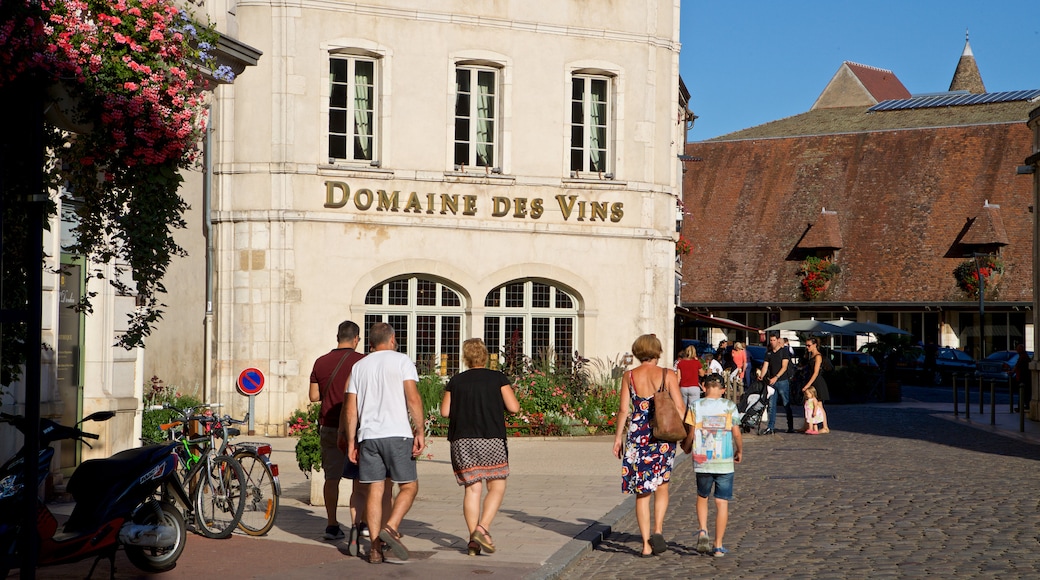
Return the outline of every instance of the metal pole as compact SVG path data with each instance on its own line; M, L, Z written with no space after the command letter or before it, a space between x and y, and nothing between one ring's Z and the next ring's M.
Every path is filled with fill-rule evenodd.
M979 413L981 416L984 412L984 390L983 392L984 384L981 376L979 379Z
M1019 431L1024 433L1025 410L1022 402L1024 398L1024 392L1025 386L1022 382L1019 385Z
M1014 413L1014 394L1010 377L1009 378L1008 382L1009 400L1009 413ZM1021 405L1021 396L1019 399ZM1021 385L1019 390L1021 391Z
M951 382L953 389L953 407L955 418L959 417L958 402L958 396L956 380L957 375L952 373L951 378Z
M995 382L990 380L990 406L991 410L990 417L990 425L995 425Z
M970 376L967 374L965 374L964 386L965 400L965 418L970 420L970 393L969 386Z

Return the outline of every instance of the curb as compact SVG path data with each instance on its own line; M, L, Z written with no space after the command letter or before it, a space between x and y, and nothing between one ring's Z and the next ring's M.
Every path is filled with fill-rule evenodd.
M529 575L525 576L525 580L557 580L569 566L594 549L606 538L611 535L613 529L619 521L632 513L635 506L635 495L629 495L626 499L604 516L596 523L590 526L575 538L571 540L549 558L539 570Z

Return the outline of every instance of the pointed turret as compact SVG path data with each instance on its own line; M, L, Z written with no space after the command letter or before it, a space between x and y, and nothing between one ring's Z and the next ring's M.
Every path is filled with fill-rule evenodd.
M968 37L967 31L966 36L965 46L959 61L949 89L951 91L967 91L973 94L978 94L987 93L984 85L973 54Z

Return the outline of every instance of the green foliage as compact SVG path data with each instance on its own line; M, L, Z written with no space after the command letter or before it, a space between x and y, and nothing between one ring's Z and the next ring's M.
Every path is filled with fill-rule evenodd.
M426 374L421 376L417 384L417 387L422 400L422 406L425 413L435 412L439 414L440 403L443 397L445 384L444 379L437 375L433 374Z
M167 440L167 435L159 427L160 425L181 419L181 415L175 411L166 409L160 410L150 410L150 407L168 403L178 408L197 407L203 403L196 396L181 394L176 387L166 384L156 376L152 376L149 384L144 387L143 401L144 409L142 416L142 432L141 437L144 443L161 443Z
M966 260L958 265L953 271L953 275L960 289L969 296L973 298L978 298L979 292L979 273L986 283L985 288L988 295L992 295L995 289L991 287L990 278L995 274L999 275L1004 272L1005 266L1003 261L999 256L991 255L982 255L975 258Z
M317 402L310 405L305 410L296 410L290 415L288 423L288 435L300 438L295 449L298 466L308 478L312 470L321 469L321 451L319 427L318 421L320 415L321 403Z

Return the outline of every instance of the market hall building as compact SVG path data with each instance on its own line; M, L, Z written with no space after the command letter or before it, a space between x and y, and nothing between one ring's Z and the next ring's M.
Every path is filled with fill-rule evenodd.
M290 412L305 407L312 361L334 347L337 323L350 318L362 326L362 340L376 320L394 325L400 346L423 371L449 375L459 371L461 342L481 336L493 353L516 343L531 357L553 356L567 364L577 350L585 357L612 359L625 352L640 333L658 333L669 351L675 304L675 248L682 151L689 114L679 79L679 1L591 3L577 0L547 0L473 3L439 0L344 2L244 0L233 6L236 38L264 53L257 66L232 86L222 88L214 102L207 198L192 203L210 208L192 240L196 256L212 255L206 282L170 271L169 314L148 342L147 371L174 385L196 386L201 398L224 403L234 416L243 416L247 400L234 388L243 369L256 368L266 376L253 416L258 433L282 434Z
M1033 137L1026 123L1040 96L1040 90L987 92L967 41L948 92L912 96L892 71L844 62L808 112L688 146L684 190L685 219L682 232L702 259L684 266L680 305L692 312L728 318L757 329L797 318L846 319L884 323L908 330L922 343L968 349L975 358L983 357L977 293L970 292L975 258L993 261L986 279L984 332L985 354L1024 342L1033 351L1033 253L1034 203L1031 176L1021 174L1018 167L1032 152ZM679 331L680 336L706 332L692 325ZM832 264L838 266L809 279L807 273ZM730 328L728 336L744 341L746 332Z

